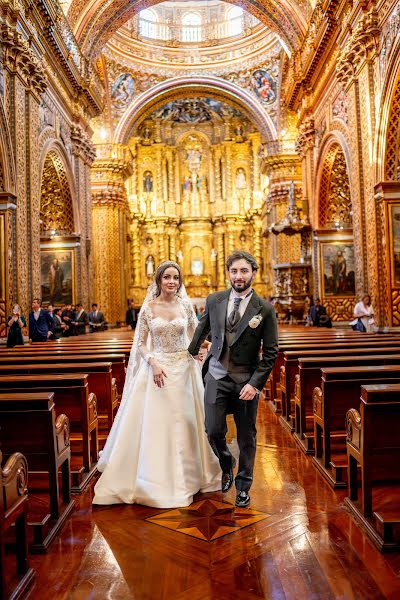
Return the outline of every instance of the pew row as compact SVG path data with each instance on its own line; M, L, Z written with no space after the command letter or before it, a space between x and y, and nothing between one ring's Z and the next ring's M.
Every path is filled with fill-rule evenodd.
M99 431L99 438L102 434L106 438L111 428L119 403L115 379L112 376L112 363L108 362L100 363L88 363L84 362L78 363L33 364L22 358L17 365L4 365L0 366L0 375L7 375L48 374L50 379L55 374L69 373L76 374L87 374L88 378L89 392L93 392L96 396Z
M348 355L331 357L323 354L316 358L306 358L302 357L298 359L298 372L295 376L294 405L295 407L295 425L294 438L301 450L307 454L314 451L313 390L321 384L321 368L337 367L391 365L400 365L400 354L375 354L375 349L372 349L370 354L366 351L356 356Z
M54 392L54 401L57 414L65 413L68 417L70 425L72 492L81 493L88 484L96 472L96 465L98 458L98 425L96 396L88 391L88 374L53 374L50 380L49 375L39 375L9 376L0 374L0 388L2 392L25 393L31 391Z
M9 354L4 352L0 353L0 367L3 365L9 365L22 364L23 361L30 364L44 365L59 364L61 363L66 364L87 363L112 362L112 374L116 381L118 394L121 396L125 379L125 357L122 353L116 354L109 354L104 352L81 356L79 353L55 355L50 350L48 353L42 354L33 353L32 355L26 355L22 356L16 353Z
M391 354L400 353L400 344L396 341L386 341L385 343L373 341L347 344L343 347L330 347L314 349L304 348L283 352L284 364L280 369L280 393L282 401L282 407L280 421L286 428L293 432L295 428L294 394L295 390L295 377L298 372L298 362L300 358L330 356L346 356L357 355L364 356L370 354Z
M313 394L314 412L315 455L312 460L317 468L332 487L347 487L347 464L345 420L348 410L359 407L360 391L361 385L384 383L397 383L400 378L400 365L389 365L385 366L374 366L373 371L370 366L321 368L322 378L322 388L316 387Z
M1 479L0 512L0 575L1 579L0 592L0 600L18 600L23 598L33 589L36 575L35 571L29 567L28 554L28 542L27 521L28 499L27 490L28 468L26 459L19 451L10 455L4 466L0 467ZM13 525L14 531L16 563L16 577L7 572L6 561L6 537ZM0 450L0 466L4 460Z
M2 389L0 396L0 423L3 452L5 455L13 453L16 447L20 447L28 460L29 474L28 524L30 532L30 550L35 553L46 552L52 542L63 526L74 507L74 502L71 498L70 469L69 420L64 414L55 415L54 393L18 393L6 392ZM59 492L59 474L61 470L62 496Z
M355 409L350 409L346 417L349 495L344 501L352 514L380 551L400 549L400 384L383 385L362 385L359 412ZM361 499L358 493L358 465L361 471Z

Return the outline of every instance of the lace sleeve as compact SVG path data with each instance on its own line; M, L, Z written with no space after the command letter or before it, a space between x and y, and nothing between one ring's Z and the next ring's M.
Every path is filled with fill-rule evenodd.
M196 316L192 305L190 301L191 300L184 299L183 304L186 316L188 320L188 336L191 341L192 338L195 330L198 324L198 320Z
M140 311L137 325L138 343L138 348L141 355L143 359L147 362L150 357L148 349L149 325L150 315L146 308Z

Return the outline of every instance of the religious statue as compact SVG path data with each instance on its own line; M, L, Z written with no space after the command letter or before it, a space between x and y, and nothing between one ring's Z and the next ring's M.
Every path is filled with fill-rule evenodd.
M141 133L142 138L142 142L144 145L148 145L151 144L152 140L152 129L147 125L145 125Z
M238 190L243 190L247 189L247 184L246 175L244 170L241 166L239 169L237 169L235 182L237 191Z
M235 127L234 129L235 141L238 142L242 142L244 139L244 129L242 124L238 123Z
M184 181L183 184L183 192L192 192L193 190L193 185L191 176L186 176Z
M153 277L155 270L155 261L153 256L151 255L149 255L146 260L146 274L149 278Z
M151 193L153 190L153 177L151 171L145 171L143 179L143 188L146 193Z

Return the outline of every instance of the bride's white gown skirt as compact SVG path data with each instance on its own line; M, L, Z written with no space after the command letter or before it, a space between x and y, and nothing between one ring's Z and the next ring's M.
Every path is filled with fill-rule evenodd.
M137 503L153 507L170 508L191 505L194 493L221 490L221 473L218 461L210 448L204 429L204 391L199 366L186 351L171 353L153 353L167 374L164 387L159 389L154 383L151 370L144 361L135 378L131 393L121 405L105 448L98 463L98 469L103 472L95 487L95 496L92 503L106 505L120 503Z

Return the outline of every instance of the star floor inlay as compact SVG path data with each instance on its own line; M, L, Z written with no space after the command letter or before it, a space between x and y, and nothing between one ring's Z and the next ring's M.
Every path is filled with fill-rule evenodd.
M201 500L186 508L182 508L172 509L146 519L149 523L154 523L163 527L206 541L212 541L226 535L233 533L267 518L270 515L251 509L238 508L228 503L221 502L214 500Z

